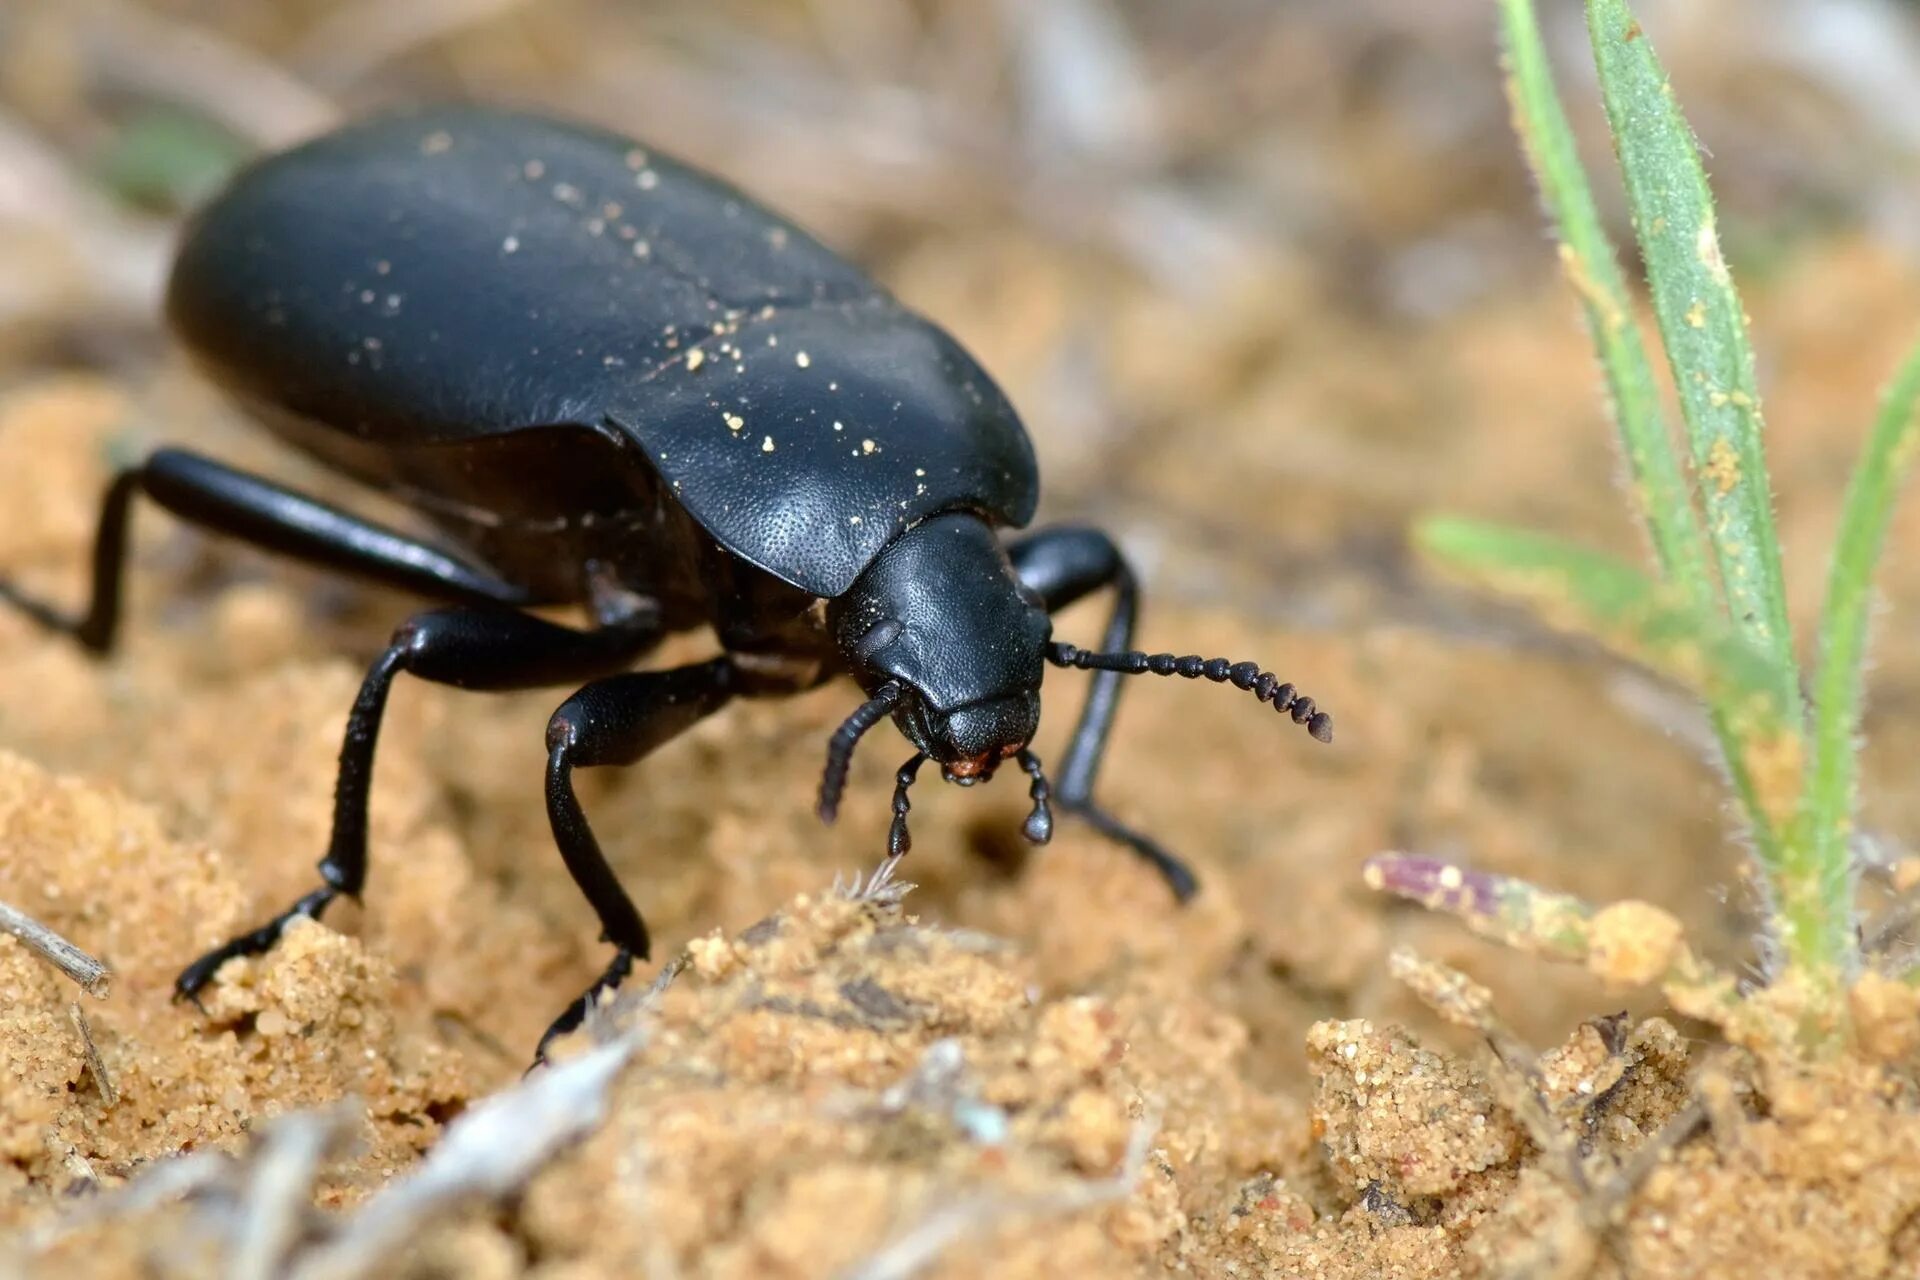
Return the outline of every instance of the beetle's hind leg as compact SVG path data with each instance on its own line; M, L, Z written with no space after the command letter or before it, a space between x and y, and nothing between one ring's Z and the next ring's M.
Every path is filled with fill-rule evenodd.
M280 485L185 450L164 448L116 476L103 499L93 548L91 593L85 611L72 616L25 594L0 578L0 597L44 626L69 635L96 653L110 649L117 632L133 497L141 493L182 519L279 553L434 598L470 603L529 604L529 593L427 544Z
M403 671L428 681L472 689L498 691L552 686L624 668L657 642L660 632L649 614L583 632L510 609L454 605L417 614L396 630L391 644L373 663L351 710L339 760L331 840L318 869L324 884L260 927L235 937L189 965L176 979L176 997L192 999L228 959L269 951L292 918L318 917L337 896L359 897L367 875L367 815L375 746L392 680Z
M731 660L724 657L673 669L613 675L587 684L553 714L547 732L549 756L545 794L553 835L566 866L601 920L603 940L615 946L615 956L599 979L561 1013L541 1039L535 1061L542 1060L549 1041L579 1025L595 1000L627 978L634 958L647 959L650 945L644 922L608 864L575 794L572 777L576 767L632 764L749 689Z

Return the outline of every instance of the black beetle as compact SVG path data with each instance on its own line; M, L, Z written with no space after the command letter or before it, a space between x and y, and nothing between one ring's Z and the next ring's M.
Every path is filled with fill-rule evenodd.
M546 1033L568 1029L650 949L644 922L610 870L574 795L575 767L632 763L737 696L783 696L849 673L869 697L831 738L818 809L831 822L857 738L889 713L916 751L897 776L890 855L907 851L906 790L927 757L961 785L984 781L1009 757L1031 778L1030 840L1050 838L1050 799L1151 861L1182 900L1196 888L1186 865L1095 806L1091 791L1125 672L1231 681L1329 740L1329 717L1256 664L1126 652L1136 615L1136 580L1112 540L1093 528L1057 527L1002 544L994 530L1028 523L1039 485L1032 447L1010 403L965 350L821 244L724 184L615 134L531 115L463 106L390 116L350 126L252 165L190 225L168 285L167 315L193 356L280 437L416 509L464 554L456 555L200 455L164 447L113 480L100 515L89 609L72 619L0 581L0 597L100 652L114 640L130 502L140 492L178 516L282 553L451 603L409 618L371 668L348 719L322 887L183 970L176 991L191 998L228 958L268 950L287 922L364 888L369 775L382 712L395 674L495 691L587 681L550 719L546 801L557 847L617 951L605 973ZM1053 792L1032 752L1044 663L1098 671ZM1106 586L1117 598L1099 653L1051 641L1050 612ZM704 625L716 632L722 656L667 671L628 670L667 633ZM592 625L564 627L523 610L555 602L584 605Z

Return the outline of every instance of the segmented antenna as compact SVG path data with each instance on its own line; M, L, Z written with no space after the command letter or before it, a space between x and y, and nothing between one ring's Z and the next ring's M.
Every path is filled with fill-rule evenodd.
M888 836L889 866L910 851L911 839L907 821L910 804L907 793L917 776L918 771L927 758L926 754L917 752L897 770L892 803L892 820Z
M1030 842L1039 845L1049 843L1052 834L1053 820L1050 805L1051 791L1050 786L1042 771L1041 761L1029 750L1023 749L1017 753L1017 763L1031 777L1030 796L1033 802L1033 809L1023 825L1023 833Z
M1289 714L1295 723L1304 725L1312 737L1324 743L1333 741L1331 716L1317 710L1313 699L1299 693L1293 684L1284 682L1252 662L1232 663L1222 658L1207 659L1197 655L1177 656L1169 653L1149 654L1143 652L1103 653L1084 650L1059 641L1048 644L1047 660L1064 668L1139 674L1147 673L1226 683L1254 693L1262 702L1272 702L1277 712Z
M820 789L817 811L823 822L831 823L835 820L844 789L853 752L861 736L888 715L904 694L900 684L890 682L881 686L870 700L855 709L833 734L828 743L827 758Z

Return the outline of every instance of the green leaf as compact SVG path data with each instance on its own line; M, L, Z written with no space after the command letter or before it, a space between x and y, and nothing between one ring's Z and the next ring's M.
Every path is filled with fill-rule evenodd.
M1562 264L1579 300L1604 373L1634 498L1663 574L1679 584L1689 599L1704 607L1713 599L1713 585L1705 562L1704 537L1661 407L1653 370L1632 311L1614 248L1606 235L1557 92L1531 0L1499 0L1509 96L1516 128L1560 242Z
M1724 260L1708 185L1694 141L1649 42L1623 0L1588 0L1587 13L1592 45L1640 248L1647 268L1655 311L1686 421L1712 545L1733 624L1769 657L1782 699L1791 704L1797 699L1797 676L1762 441L1762 415L1742 305Z
M1551 624L1593 636L1610 647L1697 690L1713 702L1739 704L1774 721L1790 722L1789 707L1780 696L1778 674L1768 655L1751 645L1715 612L1695 606L1674 585L1657 582L1638 569L1611 556L1528 530L1449 517L1425 519L1416 529L1417 544L1447 568L1483 586L1523 599Z
M1633 494L1663 573L1698 611L1719 613L1717 588L1705 564L1705 538L1659 402L1653 370L1630 309L1627 288L1602 225L1554 84L1531 0L1499 0L1508 71L1507 88L1516 127L1562 241L1561 258L1583 309L1612 397L1616 423L1628 465ZM1751 835L1764 862L1778 864L1783 833L1775 829L1778 807L1770 814L1748 768L1746 747L1722 707L1709 703L1709 712L1731 783L1748 818ZM1792 673L1782 673L1783 693Z
M218 187L245 159L249 150L238 138L200 117L177 111L156 109L140 113L129 120L94 159L93 168L98 180L125 203L161 211L172 211L192 207Z
M1868 632L1872 573L1880 555L1896 496L1920 448L1920 351L1918 347L1908 358L1889 390L1847 492L1831 566L1819 632L1819 656L1813 691L1812 757L1794 847L1813 898L1804 908L1825 918L1851 922L1855 900L1849 845L1857 780L1856 739L1863 695L1862 671ZM1808 942L1844 948L1827 959L1843 967L1850 962L1851 930L1838 937L1809 921L1794 926L1812 931Z

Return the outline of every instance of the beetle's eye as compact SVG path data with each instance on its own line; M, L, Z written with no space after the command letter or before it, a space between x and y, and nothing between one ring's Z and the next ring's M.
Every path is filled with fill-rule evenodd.
M856 651L862 658L868 658L894 641L904 629L903 625L899 620L890 618L883 620L865 632L856 645Z

